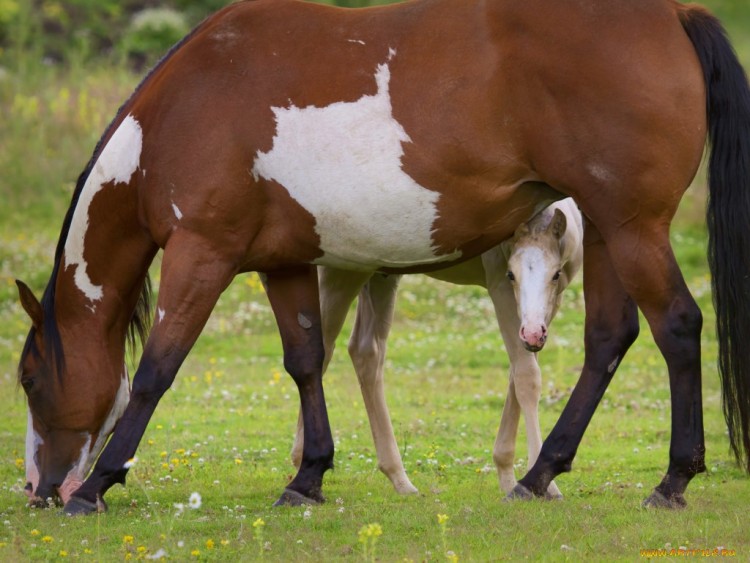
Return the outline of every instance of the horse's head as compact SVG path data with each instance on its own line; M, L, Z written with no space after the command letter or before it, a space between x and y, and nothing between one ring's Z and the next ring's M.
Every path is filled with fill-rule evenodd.
M565 214L556 208L553 213L542 213L527 223L522 224L517 230L511 242L511 250L508 262L507 276L513 287L521 323L519 333L521 339L528 350L536 352L542 349L546 341L548 333L548 326L556 310L560 293L563 273L562 238L566 230L567 222Z
M45 506L49 498L65 502L83 481L124 410L130 397L127 374L122 364L119 380L101 372L103 363L93 364L101 354L91 353L103 344L93 337L90 341L74 340L69 333L49 320L50 316L25 284L17 282L22 306L33 322L20 361L18 379L28 399L28 421L26 441L26 492L34 506Z

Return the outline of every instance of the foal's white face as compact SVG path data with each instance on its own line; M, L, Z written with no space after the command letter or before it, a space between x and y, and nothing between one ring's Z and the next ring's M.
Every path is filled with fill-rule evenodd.
M513 286L520 322L519 336L528 350L536 352L542 349L547 339L548 326L556 310L559 295L562 290L561 283L563 264L560 241L565 232L567 218L557 209L548 225L537 225L530 227L527 223L518 228L512 242L512 248L508 262L507 276Z

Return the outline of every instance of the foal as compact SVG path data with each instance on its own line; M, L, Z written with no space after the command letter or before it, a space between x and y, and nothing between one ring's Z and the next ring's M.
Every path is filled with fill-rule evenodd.
M493 303L498 323L510 359L510 378L508 391L493 452L501 489L508 494L516 485L513 465L519 418L523 411L527 431L528 467L532 467L538 456L542 442L537 410L541 391L541 372L535 355L545 344L549 324L559 309L563 292L580 268L583 258L583 226L580 212L572 199L568 198L550 206L519 227L512 238L465 263L427 274L431 277L459 285L478 285L486 288ZM387 338L392 324L399 275L359 274L321 266L319 273L324 342L326 353L324 366L327 366L352 301L359 292L356 318L348 349L358 378L376 449L379 469L388 477L397 492L406 494L418 492L406 474L396 442L384 393L384 368ZM303 428L299 418L292 454L293 463L299 467L302 458ZM546 491L549 497L562 496L553 480Z

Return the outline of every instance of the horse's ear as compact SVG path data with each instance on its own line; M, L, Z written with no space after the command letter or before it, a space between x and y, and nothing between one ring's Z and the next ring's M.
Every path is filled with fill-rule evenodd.
M513 241L529 235L531 230L527 221L519 225L514 234Z
M20 300L22 306L31 319L33 326L40 331L43 323L43 310L41 305L28 286L23 282L19 280L16 280L16 284L18 288Z
M557 239L561 239L565 233L567 226L567 220L565 214L559 209L555 209L554 215L550 224L550 229L553 234Z

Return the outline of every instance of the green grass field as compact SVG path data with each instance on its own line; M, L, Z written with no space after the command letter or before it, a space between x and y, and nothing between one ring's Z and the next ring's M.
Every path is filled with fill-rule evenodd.
M704 313L703 384L708 473L695 477L687 493L688 509L676 512L642 510L640 503L662 476L668 463L670 407L667 372L646 325L620 368L581 445L572 472L556 479L566 498L561 502L503 503L490 453L507 388L507 360L487 295L479 288L461 288L415 276L404 279L389 348L386 393L407 471L421 494L399 497L379 471L357 382L346 353L347 324L324 382L336 447L336 469L325 477L326 504L312 507L271 508L294 471L288 457L299 407L294 384L283 370L278 334L267 301L254 274L238 277L222 298L204 332L152 419L125 487L116 486L108 493L109 513L80 519L63 518L59 509L33 510L25 506L23 461L26 418L24 395L15 382L17 361L30 324L17 301L14 279L19 276L40 295L50 273L54 246L73 185L104 127L139 79L122 70L96 68L67 72L30 66L23 76L10 75L0 81L0 193L4 201L0 216L0 561L79 559L99 562L153 558L166 553L170 560L254 561L362 559L387 561L588 560L632 560L658 555L650 550L706 556L724 548L734 560L750 560L746 513L750 498L750 482L731 461L721 409L703 214L705 191L700 178L687 194L674 228L673 241L683 272ZM553 426L579 374L583 356L583 297L579 279L570 289L542 354L543 390L540 416L543 433ZM750 48L747 13L717 0L710 4L726 17L746 65ZM522 423L518 451L517 476L525 472L525 441Z

